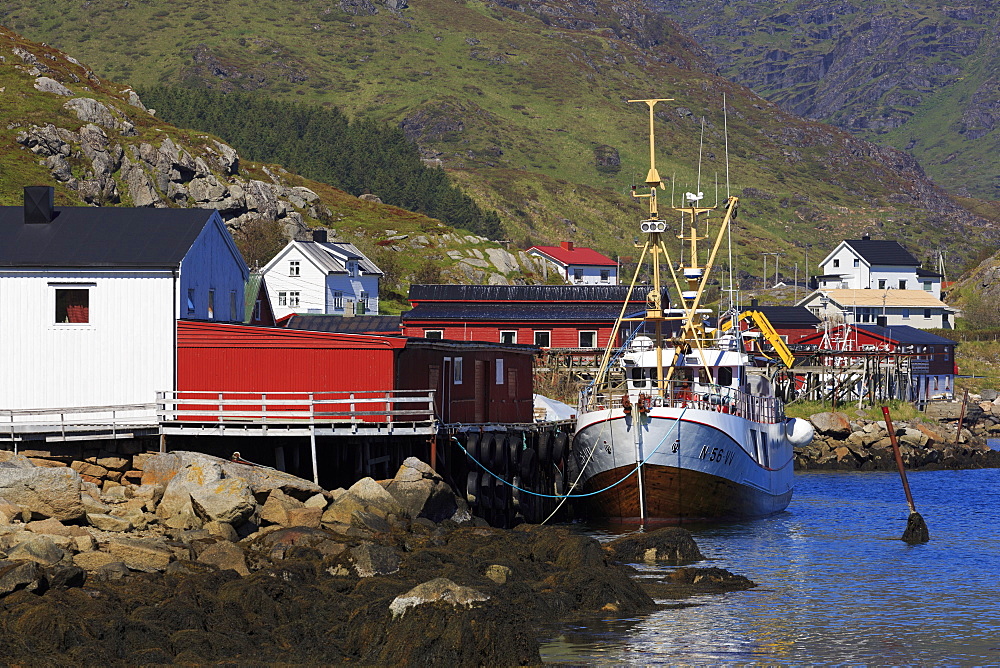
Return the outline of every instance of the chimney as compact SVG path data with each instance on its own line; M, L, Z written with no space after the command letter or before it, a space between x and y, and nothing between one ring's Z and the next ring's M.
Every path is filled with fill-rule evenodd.
M562 242L561 243L561 247L565 250L569 251L573 251L574 249L574 242L570 241L564 241Z
M24 224L49 224L54 218L54 188L50 186L25 186L24 191Z
M869 241L870 239L870 233L866 232L862 234L861 239L861 240L865 241Z
M314 229L312 232L312 240L315 242L326 243L328 240L328 233L327 229L323 228L321 229Z
M756 298L751 298L750 303L750 307L755 309L758 308L759 304L759 300Z
M876 316L876 323L879 327L886 328L887 326L887 316L881 315Z

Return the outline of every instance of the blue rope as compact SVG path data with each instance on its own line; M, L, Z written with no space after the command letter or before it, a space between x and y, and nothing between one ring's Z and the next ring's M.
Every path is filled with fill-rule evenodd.
M644 465L659 449L676 427L688 409L684 408L680 416L675 419L674 424L659 443L643 461L621 479L613 484L595 492L576 494L555 495L539 493L521 488L505 480L493 472L468 452L458 439L453 436L451 437L464 453L486 472L496 479L514 489L524 493L540 497L557 499L574 498L582 498L597 495L614 488L629 478Z

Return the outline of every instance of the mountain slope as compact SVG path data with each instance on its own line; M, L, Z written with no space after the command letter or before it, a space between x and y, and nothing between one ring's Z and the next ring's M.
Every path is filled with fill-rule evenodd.
M308 180L277 166L241 160L237 152L214 136L177 128L150 114L132 89L97 76L90 68L53 48L26 40L0 27L0 204L21 205L23 185L50 184L56 188L56 205L183 207L217 208L239 243L263 236L265 242L283 244L285 236L307 237L309 226L333 227L341 238L359 245L386 273L384 304L397 310L403 306L410 278L420 273L458 282L522 282L541 279L541 266L523 254L507 253L500 245L462 231L456 231L437 220L377 202L360 199L325 184ZM262 264L270 257L262 247L263 256L247 258L250 263ZM245 254L254 252L253 244L242 246Z
M660 174L672 179L678 193L699 187L713 199L717 178L724 195L726 171L732 174L734 193L743 195L741 266L759 272L762 250L784 253L789 262L805 255L807 245L829 250L837 239L867 231L899 239L925 257L944 247L956 258L969 257L996 235L996 223L963 208L925 178L919 166L905 154L875 146L828 126L799 120L748 91L714 75L704 53L671 22L630 2L425 0L401 10L363 0L281 2L264 0L251 8L234 0L219 0L208 12L200 2L154 0L130 3L53 0L44 4L7 0L4 20L31 35L80 54L103 72L126 77L133 85L181 82L225 90L244 90L343 107L348 113L400 124L430 161L441 161L483 205L498 209L514 244L567 239L613 254L630 255L640 209L627 196L632 183L642 179L648 166L644 106L625 105L627 99L670 95L657 115ZM728 121L730 158L727 166L723 125ZM728 120L722 115L722 94L727 94ZM700 148L704 116L704 149Z
M1000 171L991 166L1000 144L1000 64L996 59L1000 13L996 3L978 0L950 6L928 0L879 2L801 0L773 3L720 0L654 0L654 7L682 24L714 58L724 76L749 87L791 113L829 123L912 152L937 182L952 191L1000 201Z

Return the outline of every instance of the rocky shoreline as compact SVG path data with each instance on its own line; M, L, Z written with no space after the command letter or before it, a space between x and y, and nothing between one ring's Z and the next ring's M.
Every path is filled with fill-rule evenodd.
M892 420L905 468L910 469L959 469L1000 467L1000 452L989 447L986 439L1000 436L1000 399L969 401L963 417L960 402L931 403L923 414L912 420ZM795 449L795 466L797 470L836 470L895 471L896 465L885 421L876 421L857 416L852 418L849 412L823 412L811 416L810 420L816 432L811 444ZM959 419L963 425L959 431Z
M363 479L347 490L328 491L291 475L187 451L135 458L139 480L99 487L69 467L37 466L23 456L0 451L0 635L6 662L35 664L306 663L537 665L541 630L576 618L619 617L651 612L659 600L750 588L755 583L717 568L676 567L703 559L689 533L677 527L628 536L604 544L563 527L522 525L512 530L494 529L469 514L464 504L427 465L411 457L391 480ZM634 578L636 561L660 564L655 577Z

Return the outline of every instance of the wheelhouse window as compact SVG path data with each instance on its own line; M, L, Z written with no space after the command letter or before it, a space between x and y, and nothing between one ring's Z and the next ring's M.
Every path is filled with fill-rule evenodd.
M597 331L581 331L579 334L579 348L595 348L597 345Z
M500 343L511 344L517 344L517 334L516 330L502 330L499 334L499 339Z
M437 329L432 330L424 330L424 338L431 339L443 339L443 330Z
M551 347L551 331L534 331L534 345L539 347L546 348Z
M293 261L289 261L289 276L296 277L300 276L300 261L296 260L291 260Z
M55 323L89 324L89 288L56 288L55 293Z
M731 386L733 379L733 371L731 367L719 367L717 371L717 384L721 386Z

